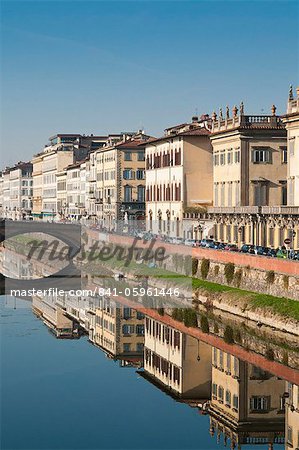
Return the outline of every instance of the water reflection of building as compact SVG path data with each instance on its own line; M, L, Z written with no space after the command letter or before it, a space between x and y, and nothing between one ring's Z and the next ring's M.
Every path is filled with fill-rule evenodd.
M212 435L216 434L219 442L222 434L225 443L229 438L231 447L241 449L243 444L258 445L267 444L269 449L273 449L273 444L284 443L284 398L285 382L269 373L230 354L213 347L212 352L212 396L209 409L210 419L210 431Z
M286 399L286 415L285 428L286 444L285 449L290 449L299 450L299 386L291 383L287 383L287 390L288 396Z
M146 316L145 323L144 375L144 376L160 386L173 395L182 399L189 400L191 404L193 400L206 400L210 398L211 380L211 354L210 347L197 339L152 318Z
M123 365L135 365L139 366L142 362L144 345L144 314L129 307L124 307L112 300L104 298L100 298L100 304L95 311L95 330L93 338L93 343L101 348L109 357L123 361Z
M74 325L72 320L66 316L63 309L57 305L56 299L57 300L56 296L52 296L32 296L32 307L33 311L36 315L42 319L45 324L53 333L57 338L70 338L78 336L78 329Z

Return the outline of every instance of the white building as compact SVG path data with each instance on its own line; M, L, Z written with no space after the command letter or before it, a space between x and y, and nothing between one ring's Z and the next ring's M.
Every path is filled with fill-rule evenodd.
M292 87L290 87L289 98L287 108L287 115L283 118L286 125L287 133L288 162L287 180L288 186L288 205L293 206L299 206L299 87L297 87L297 97L294 99Z
M27 218L31 215L32 207L33 186L32 173L32 164L27 162L19 162L13 167L6 169L3 174L2 183L2 202L3 216L15 220L21 220Z

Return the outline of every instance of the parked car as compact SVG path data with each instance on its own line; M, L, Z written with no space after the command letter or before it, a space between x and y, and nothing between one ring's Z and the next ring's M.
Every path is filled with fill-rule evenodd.
M201 241L201 245L202 247L211 248L215 248L215 243L213 239L202 239Z
M286 259L287 257L287 253L286 248L285 250L282 246L282 248L279 248L276 253L276 257L279 258Z
M224 250L226 245L226 244L221 242L216 242L214 243L215 247L214 247L215 249Z
M276 257L276 250L272 248L271 247L268 251L267 256L272 257Z
M238 246L235 244L227 244L224 249L228 251L232 251L237 252L239 251Z
M255 249L255 254L263 256L267 256L268 255L269 249L268 247L260 246L256 246Z

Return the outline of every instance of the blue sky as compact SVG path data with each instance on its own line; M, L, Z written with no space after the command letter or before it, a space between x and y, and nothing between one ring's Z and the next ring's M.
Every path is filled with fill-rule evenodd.
M160 135L165 127L190 119L196 109L202 113L244 101L246 113L268 113L273 102L277 105L279 114L285 112L289 83L298 84L298 3L294 1L93 1L1 1L2 15L1 55L2 61L1 94L2 98L1 131L1 166L28 159L43 147L49 136L58 132L74 132L99 134L144 128L149 134Z

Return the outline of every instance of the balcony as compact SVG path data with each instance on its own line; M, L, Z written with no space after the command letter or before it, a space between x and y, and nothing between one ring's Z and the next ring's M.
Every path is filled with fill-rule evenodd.
M299 215L299 206L265 206L261 207L261 212L264 214L269 214L288 215Z
M206 211L210 214L257 214L261 211L260 210L261 207L257 206L240 206L236 207L208 207Z

